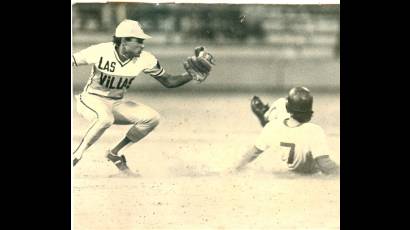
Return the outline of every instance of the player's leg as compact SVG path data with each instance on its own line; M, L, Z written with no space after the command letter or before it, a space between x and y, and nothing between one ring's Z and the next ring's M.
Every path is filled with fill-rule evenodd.
M126 101L121 103L116 104L113 108L113 112L115 119L115 124L131 124L133 125L128 131L123 139L111 150L113 154L118 154L119 151L125 147L137 142L146 136L159 124L160 116L158 112L151 108L143 104L130 101Z
M295 172L305 174L313 174L319 172L319 170L311 152L309 151L305 153L299 153L297 157L298 158L296 162L293 167Z
M78 97L77 104L78 112L86 118L90 119L90 114L94 114L94 118L92 124L82 139L79 145L73 153L74 157L73 164L76 165L83 155L85 151L95 143L103 134L114 122L114 116L111 110L111 106L109 102L96 96L88 95L81 95Z
M139 176L139 174L136 174L130 171L126 163L126 159L124 155L119 155L119 151L132 144L137 142L143 138L147 135L158 125L159 121L159 114L154 110L149 107L142 104L129 101L126 101L117 103L113 106L113 112L115 119L115 124L122 125L132 124L132 127L128 131L123 139L112 149L108 151L106 156L109 160L113 162L118 169L128 175L135 176Z

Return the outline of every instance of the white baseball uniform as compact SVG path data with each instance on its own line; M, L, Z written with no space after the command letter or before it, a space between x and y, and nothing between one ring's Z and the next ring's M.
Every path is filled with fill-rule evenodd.
M114 99L119 99L123 98L124 94L130 86L133 80L142 72L149 74L154 77L163 75L165 72L155 57L150 52L142 51L140 56L124 62L121 61L112 42L108 42L91 46L73 55L73 61L75 65L93 64L92 68L91 75L84 89L84 92Z
M279 122L268 122L255 142L255 147L265 152L269 147L276 153L281 154L281 159L286 162L288 169L303 172L309 172L313 170L315 165L314 158L329 154L329 151L325 134L323 129L318 125L311 123L303 123L295 127L289 127L288 125L289 117Z
M287 112L286 107L287 99L285 98L279 98L279 99L275 101L270 105L268 110L265 112L264 117L269 121L273 121L277 120L281 121L285 119L290 117L290 114Z
M136 77L142 72L150 75L154 77L162 76L165 72L155 57L150 53L143 50L139 56L125 61L121 61L115 48L114 43L109 42L91 46L72 55L72 61L75 66L82 65L92 65L91 75L83 91L80 95L76 95L77 103L77 111L84 117L90 120L94 120L94 123L87 132L80 145L84 143L91 145L103 134L105 130L113 124L123 125L124 124L135 124L128 132L127 137L132 141L137 141L150 132L159 123L159 114L151 108L143 104L130 101L123 100L124 95Z

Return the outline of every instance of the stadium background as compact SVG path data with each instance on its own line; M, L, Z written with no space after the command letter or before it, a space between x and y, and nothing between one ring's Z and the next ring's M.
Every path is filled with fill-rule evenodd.
M94 43L110 41L116 25L125 18L137 20L142 24L145 31L153 37L145 42L146 49L154 53L168 72L179 73L183 71L181 62L193 53L193 48L198 45L205 45L217 58L217 64L210 78L199 87L189 84L178 90L257 91L282 90L297 85L305 85L316 91L338 92L340 87L339 40L339 5L237 5L215 4L211 5L199 4L162 4L158 5L145 3L111 3L107 4L89 3L73 4L73 51L77 51ZM130 90L142 91L149 90L159 90L163 87L153 79L140 76ZM89 68L83 67L74 70L74 74L79 73L73 80L74 90L79 91L87 79Z

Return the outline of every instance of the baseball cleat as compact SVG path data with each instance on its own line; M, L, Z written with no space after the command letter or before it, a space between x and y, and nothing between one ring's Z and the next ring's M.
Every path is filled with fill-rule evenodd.
M73 168L80 160L76 158L74 158L73 163Z
M139 173L132 172L128 167L126 163L126 159L124 155L119 156L117 155L111 154L113 153L109 150L106 155L107 160L113 162L116 167L121 171L121 175L120 173L119 176L138 177L140 176Z
M116 167L121 171L129 169L126 163L126 159L124 155L119 156L117 155L111 154L113 153L109 150L106 155L107 160L113 162Z

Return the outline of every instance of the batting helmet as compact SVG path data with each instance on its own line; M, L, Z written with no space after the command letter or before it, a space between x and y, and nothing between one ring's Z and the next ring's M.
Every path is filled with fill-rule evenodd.
M310 120L312 116L313 112L312 108L313 106L313 97L310 93L309 89L305 87L293 87L289 92L287 99L286 109L292 116L292 117L301 122L306 122Z
M116 28L114 36L118 38L125 37L133 37L143 39L148 39L152 37L146 34L145 34L140 25L137 21L130 20L126 19L127 20L123 20Z

